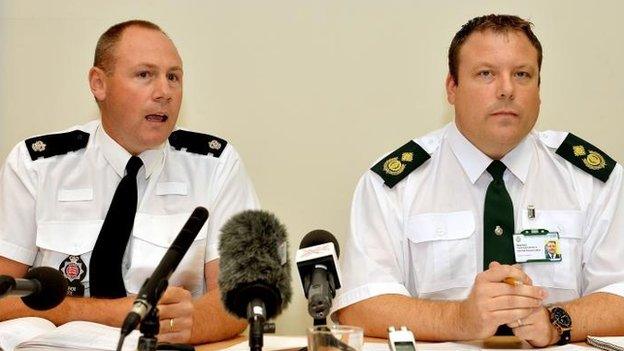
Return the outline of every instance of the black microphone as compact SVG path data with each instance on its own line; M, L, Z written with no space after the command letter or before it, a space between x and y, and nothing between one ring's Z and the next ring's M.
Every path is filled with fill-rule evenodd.
M264 323L282 312L289 303L292 295L290 283L290 263L288 257L288 245L286 229L273 214L265 211L255 210L248 210L235 215L222 227L219 245L220 261L219 286L223 303L227 310L238 317L247 319L250 325L249 342L251 350L261 350L263 342Z
M319 325L326 324L326 318L330 311L332 304L332 300L335 296L336 290L341 287L339 265L338 266L339 248L337 240L332 234L324 230L315 230L308 233L301 241L296 257L297 266L302 283L305 296L308 300L308 312L314 319L314 324Z
M5 275L0 276L0 297L11 296L21 296L22 301L29 307L36 310L47 310L55 307L63 301L66 295L67 289L67 281L63 275L57 270L50 267L37 267L28 271L23 279L10 277Z
M123 338L132 332L158 302L162 296L168 285L168 280L186 253L206 221L208 217L208 211L203 207L197 207L193 212L174 241L173 242L150 277L144 283L140 290L131 310L127 315L122 325L121 332Z

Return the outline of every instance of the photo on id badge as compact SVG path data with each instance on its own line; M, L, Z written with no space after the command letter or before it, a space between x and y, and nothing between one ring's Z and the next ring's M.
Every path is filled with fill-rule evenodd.
M560 261L561 259L561 255L558 251L558 240L548 240L548 238L544 246L544 248L545 258L549 260L550 261Z
M525 230L519 233L513 235L514 252L515 254L516 262L520 263L535 262L560 262L562 258L559 248L559 232L553 232L543 229L532 229L530 230Z

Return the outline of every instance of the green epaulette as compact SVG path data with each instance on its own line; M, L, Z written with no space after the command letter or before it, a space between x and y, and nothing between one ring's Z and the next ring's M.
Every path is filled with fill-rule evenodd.
M413 141L410 141L387 156L372 167L371 170L379 175L384 181L385 185L391 188L393 187L430 158L430 155L419 145Z
M206 155L211 154L218 159L228 143L225 140L211 135L182 130L175 130L169 137L169 144L177 150L181 150L183 147L188 152Z
M46 158L65 154L85 148L87 146L90 134L81 130L74 130L69 132L64 133L44 135L31 138L25 140L25 143L31 158L34 161L41 157Z
M571 133L570 132L563 142L555 152L560 156L582 170L590 174L603 182L607 181L617 162L596 147Z

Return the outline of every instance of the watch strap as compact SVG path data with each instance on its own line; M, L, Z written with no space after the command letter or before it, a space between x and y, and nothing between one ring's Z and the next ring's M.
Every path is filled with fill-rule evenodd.
M571 331L570 329L566 329L560 334L560 338L558 342L555 344L560 345L565 345L571 342Z

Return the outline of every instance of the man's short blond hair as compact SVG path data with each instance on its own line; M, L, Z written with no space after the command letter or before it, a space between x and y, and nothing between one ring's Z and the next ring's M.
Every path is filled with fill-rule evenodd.
M101 35L97 43L95 51L93 66L101 69L109 75L113 73L113 69L115 64L115 48L121 37L125 29L134 26L142 28L155 30L167 35L158 25L148 21L135 19L119 23L112 26Z

